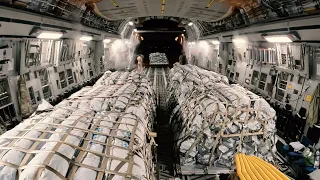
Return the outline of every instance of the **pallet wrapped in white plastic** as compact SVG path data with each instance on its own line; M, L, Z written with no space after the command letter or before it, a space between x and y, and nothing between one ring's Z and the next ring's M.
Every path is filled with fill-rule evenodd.
M148 81L147 79L143 78L142 77L137 71L133 71L129 72L120 71L112 72L108 71L96 82L95 86L104 85L122 85L128 82L133 82Z
M154 96L148 84L140 83L135 84L131 83L117 87L113 86L98 86L90 88L86 86L80 93L76 93L71 97L58 105L50 112L46 112L32 116L21 123L17 126L0 137L0 179L6 180L23 179L27 180L36 179L76 179L80 180L85 179L97 179L101 180L105 178L118 179L153 179L153 168L149 133L150 125L153 119L155 109ZM110 108L103 108L105 104L110 102L110 95L113 99ZM106 91L105 97L98 97Z
M158 52L154 53L149 54L150 65L168 65L169 63L168 59L167 58L165 53L161 53Z
M275 112L266 101L249 91L238 85L229 85L220 77L211 73L202 73L200 68L189 66L179 66L172 69L170 73L171 78L171 95L170 100L175 99L176 103L173 102L171 120L175 134L176 146L176 151L179 155L178 158L181 166L193 166L197 164L216 167L220 166L227 167L232 167L234 164L233 157L235 153L240 152L252 155L255 155L272 162L272 152L270 151L275 143L274 137L275 129ZM203 76L208 76L209 82L203 82Z

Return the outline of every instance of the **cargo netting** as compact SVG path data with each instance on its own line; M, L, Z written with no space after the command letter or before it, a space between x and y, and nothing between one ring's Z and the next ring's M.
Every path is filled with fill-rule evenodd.
M154 179L154 169L152 152L153 140L150 135L155 114L155 96L148 80L140 75L133 72L126 76L127 80L117 78L119 74L129 74L126 72L108 72L98 81L94 87L85 87L54 107L36 112L30 117L11 130L0 136L0 179L5 180L23 179L27 180L40 179L74 179L83 180L94 179L98 180L107 179ZM125 81L123 84L105 85L101 82L109 77L114 77L115 81Z
M208 71L192 65L176 65L170 70L169 83L169 88L170 94L168 98L168 108L171 113L170 121L173 127L177 163L180 167L184 166L199 167L225 167L230 169L234 169L234 154L241 152L250 155L255 155L269 162L273 162L273 152L270 152L274 146L275 142L274 138L276 129L275 128L276 113L266 101L253 93L238 85L229 85L226 77L213 72Z

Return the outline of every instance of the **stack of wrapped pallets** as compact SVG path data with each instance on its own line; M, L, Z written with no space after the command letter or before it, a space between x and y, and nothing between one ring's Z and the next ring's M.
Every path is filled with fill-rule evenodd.
M105 85L104 80L124 73L114 72L116 73L107 73L98 81L94 87L86 87L46 112L37 113L25 120L13 129L0 136L0 179L10 180L19 179L31 180L36 179L76 179L80 180L97 179L154 179L152 156L149 132L152 126L155 110L154 94L148 80L133 72L120 80L126 82L115 85Z
M250 155L255 155L271 162L273 158L271 150L274 144L275 122L275 112L266 101L258 96L238 85L229 85L226 77L199 68L191 65L176 65L170 72L170 81L169 86L170 95L168 101L169 110L172 112L170 120L175 134L176 149L177 159L181 166L191 166L200 165L216 167L234 167L234 156L238 151Z
M150 65L168 65L169 63L167 57L165 53L161 53L157 52L156 53L152 53L149 55Z

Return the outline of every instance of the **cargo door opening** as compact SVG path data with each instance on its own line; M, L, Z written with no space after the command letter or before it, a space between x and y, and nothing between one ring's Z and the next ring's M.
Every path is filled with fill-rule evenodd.
M173 66L174 63L179 62L179 58L182 52L186 36L185 30L183 27L179 27L179 23L166 19L153 19L143 22L143 27L137 27L137 31L133 32L133 37L139 40L140 42L135 49L135 55L143 55L144 57L143 65L147 68L146 74L153 86L157 99L157 105L156 128L157 136L156 140L158 145L157 150L157 175L159 179L166 179L170 177L174 177L173 156L173 143L172 128L169 123L170 117L166 104L168 93L168 80L169 68Z
M185 29L183 27L179 27L179 23L177 22L166 19L152 19L142 23L142 27L138 27L133 34L134 38L139 39L140 43L136 46L135 50L135 54L138 55L140 54L144 56L144 66L146 67L155 66L159 67L160 66L167 66L172 67L174 63L179 62L179 57L182 53L183 47L184 42L187 37ZM149 59L156 53L165 55L168 63L152 62L153 61Z

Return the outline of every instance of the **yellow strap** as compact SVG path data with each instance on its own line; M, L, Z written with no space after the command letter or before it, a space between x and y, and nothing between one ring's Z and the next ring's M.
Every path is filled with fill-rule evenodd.
M259 158L254 156L249 156L240 153L235 155L236 169L238 175L241 180L289 180L289 178L272 165L270 163L266 162Z
M258 180L258 179L253 172L253 171L250 167L248 161L248 160L244 154L240 154L241 158L242 157L246 170L247 168L247 173L250 175L250 179L253 180Z
M290 180L289 178L276 168L272 165L269 163L268 163L257 157L252 157L258 161L263 162L264 162L266 167L270 169L270 171L275 173L278 175L276 176L280 176L279 178L283 179L284 180Z
M242 163L241 163L239 154L238 153L235 157L236 165L236 169L237 173L241 180L245 180L247 179L243 176L242 171Z
M247 161L251 169L255 175L259 180L262 179L264 179L257 169L258 168L254 166L250 160Z

